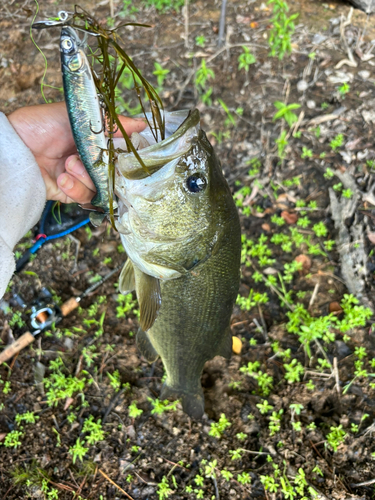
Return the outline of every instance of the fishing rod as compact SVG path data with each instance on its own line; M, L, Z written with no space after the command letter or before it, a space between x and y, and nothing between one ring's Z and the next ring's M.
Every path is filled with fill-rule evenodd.
M29 345L34 341L36 336L46 329L57 323L77 308L82 299L94 291L115 274L123 267L123 262L106 275L98 282L92 285L88 288L78 297L72 297L65 302L59 307L57 304L52 302L52 297L46 288L43 288L41 295L37 302L32 307L31 320L32 332L28 331L22 335L13 343L4 349L0 354L0 364L6 362L16 354ZM17 294L17 299L20 304L26 306L21 297Z

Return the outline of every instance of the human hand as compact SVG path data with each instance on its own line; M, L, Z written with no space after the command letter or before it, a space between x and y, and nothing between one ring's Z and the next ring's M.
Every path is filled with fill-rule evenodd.
M97 190L78 156L71 130L65 102L58 103L39 105L20 108L8 116L9 121L25 144L32 152L39 166L46 187L47 199L60 201L64 203L78 202L82 204L89 203ZM134 132L141 132L146 126L145 121L119 116L121 121L128 135Z

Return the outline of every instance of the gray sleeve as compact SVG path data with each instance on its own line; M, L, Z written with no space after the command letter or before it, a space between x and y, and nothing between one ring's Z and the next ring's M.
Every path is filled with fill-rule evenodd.
M15 262L13 254L13 248L26 232L38 222L46 202L46 188L39 168L34 156L15 131L4 114L0 112L0 298L2 297L15 268Z

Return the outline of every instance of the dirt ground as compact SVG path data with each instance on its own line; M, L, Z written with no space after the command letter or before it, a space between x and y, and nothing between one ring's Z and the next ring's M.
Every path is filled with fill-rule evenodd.
M289 1L291 12L301 12L292 41L292 53L281 61L268 55L272 10L264 1L228 1L225 46L218 50L217 43L221 1L208 0L189 3L188 42L184 37L186 12L159 12L141 2L113 2L115 24L129 18L153 27L127 30L126 51L155 86L155 61L169 71L159 92L167 110L199 107L203 126L218 154L240 212L243 236L243 261L240 294L248 304L238 301L231 320L232 334L242 341L242 350L228 362L218 356L206 364L202 378L206 404L203 420L191 420L177 407L157 406L164 370L160 360L150 366L137 351L134 333L138 329L136 300L120 298L116 288L118 272L80 303L80 307L38 338L7 365L0 366L0 499L167 499L375 499L375 331L372 317L359 306L375 309L375 144L375 21L356 10L350 19L350 7L343 2ZM58 304L78 295L125 260L118 233L104 224L98 228L83 227L74 233L75 241L68 237L46 243L24 270L14 276L0 309L0 336L5 345L30 329L30 306L46 286ZM4 2L0 7L0 110L9 113L21 106L43 103L40 86L44 70L43 59L29 38L29 27L36 5L30 0ZM46 80L45 94L51 102L62 100L59 54L59 29L33 34L48 61ZM290 130L283 120L274 118L276 101L301 105L293 110L297 117L280 157L280 133ZM79 4L103 22L110 18L110 3L86 1ZM73 8L69 2L42 1L39 20ZM194 83L203 58L214 73L203 90ZM244 44L257 59L247 72L237 66ZM136 106L132 93L124 88L125 110ZM20 256L30 244L37 229L16 247ZM81 458L71 453L78 441L87 448ZM342 303L348 293L358 296L359 305ZM17 292L28 305L23 309L12 297ZM202 94L211 88L213 93L202 103ZM95 431L89 432L90 422L100 422ZM75 260L77 239L81 245ZM197 37L206 39L198 46Z

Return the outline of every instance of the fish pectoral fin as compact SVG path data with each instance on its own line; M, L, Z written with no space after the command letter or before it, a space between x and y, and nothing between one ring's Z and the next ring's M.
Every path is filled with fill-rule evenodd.
M176 399L180 399L183 409L183 411L191 417L197 419L201 419L204 413L204 398L203 391L201 387L197 387L196 392L185 392L176 388L169 386L167 382L162 386L160 398L162 400L169 398Z
M139 328L136 339L137 346L142 355L147 361L151 363L155 361L158 357L158 353L153 346L147 334L140 328Z
M143 331L147 332L152 326L158 314L161 304L161 300L160 281L154 277L146 274L138 270L136 272L136 291L140 309L140 325Z
M232 338L232 334L229 326L225 331L224 336L220 345L219 346L218 351L216 355L224 357L226 359L230 359L232 354L232 347L233 343Z
M119 280L119 289L121 293L125 295L135 290L135 280L134 267L132 261L128 258L121 272Z
M149 264L160 270L161 279L172 279L177 278L187 273L187 269L182 265L172 261L164 257L149 251L143 257L146 267L148 263Z

